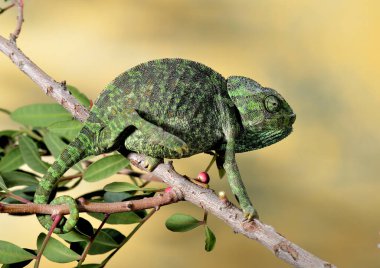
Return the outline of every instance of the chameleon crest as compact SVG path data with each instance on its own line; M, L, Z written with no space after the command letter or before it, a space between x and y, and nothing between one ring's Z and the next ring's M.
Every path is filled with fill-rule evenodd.
M234 76L227 79L205 65L192 61L181 59L161 59L144 63L127 70L110 83L100 95L91 110L90 115L79 134L64 150L49 169L41 181L34 197L35 203L44 204L50 200L52 192L61 176L76 163L88 156L117 151L124 155L131 151L147 155L145 166L151 171L165 158L173 159L187 157L203 152L214 151L217 156L217 167L225 170L232 191L236 196L248 220L257 215L249 199L242 181L235 158L235 153L250 151L270 145L284 138L291 133L295 115L289 105L275 90L263 87L249 78ZM55 204L67 203L70 208L70 215L63 225L58 226L53 232L60 233L69 232L76 224L79 216L75 200L68 196L61 196L51 202ZM50 215L39 215L38 219L45 228L50 229L52 222Z

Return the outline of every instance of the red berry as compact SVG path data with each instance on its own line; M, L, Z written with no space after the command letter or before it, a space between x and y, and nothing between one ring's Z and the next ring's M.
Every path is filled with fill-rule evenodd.
M203 183L208 184L210 180L210 178L207 172L200 172L198 175L197 180Z

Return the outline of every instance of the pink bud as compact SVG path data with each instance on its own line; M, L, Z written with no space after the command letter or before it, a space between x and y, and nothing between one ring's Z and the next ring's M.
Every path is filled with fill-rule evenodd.
M197 180L203 183L208 184L210 180L210 178L207 172L200 172L198 175Z
M167 187L164 191L165 193L169 193L172 189L172 187Z

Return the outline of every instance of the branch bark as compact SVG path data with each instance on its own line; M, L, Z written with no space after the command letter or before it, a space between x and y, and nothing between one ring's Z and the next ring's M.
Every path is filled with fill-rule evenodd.
M334 265L322 260L293 243L275 231L274 228L259 221L260 220L245 221L241 210L230 203L222 200L210 189L203 188L191 182L175 172L171 164L160 164L152 173L163 180L167 184L173 187L173 191L180 197L204 209L213 214L231 227L235 233L239 233L244 235L249 238L257 241L274 253L274 255L295 267L335 267ZM88 117L89 113L82 105L65 90L65 84L57 82L49 76L21 52L17 47L15 43L0 36L0 50L12 60L16 66L34 81L45 93L53 98L71 113L77 120L84 121ZM128 157L135 166L142 168L141 164L144 160L144 156L132 153Z
M79 199L79 204L78 206L79 212L98 212L110 214L114 213L134 211L142 210L152 208L157 208L183 200L183 196L178 192L171 191L166 193L160 193L152 197L135 200L126 201L122 202L104 203L89 202L83 199ZM70 213L67 205L36 204L35 203L19 204L4 204L0 203L0 213L17 214L49 214L53 215L55 214L66 215Z

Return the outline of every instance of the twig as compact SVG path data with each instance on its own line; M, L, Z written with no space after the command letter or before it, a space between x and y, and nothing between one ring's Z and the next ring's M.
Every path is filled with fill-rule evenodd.
M81 267L88 253L96 238L100 232L104 225L108 219L110 215L111 214L105 214L105 216L103 220L100 225L96 231L91 237L84 250L78 263L77 267Z
M10 34L10 37L11 41L16 42L16 40L18 37L21 31L22 25L24 21L24 17L23 13L24 7L24 0L14 0L18 8L17 23L16 28L12 34Z
M15 3L13 3L9 5L4 8L0 8L0 14L4 13L6 11L15 6Z
M160 177L164 182L173 187L173 191L179 196L183 196L185 200L189 201L215 215L231 227L236 233L240 233L251 239L258 241L272 252L279 258L296 267L336 267L331 264L322 260L288 240L276 232L273 227L262 223L257 220L245 222L241 210L232 205L226 206L225 202L221 201L218 197L212 190L203 188L192 183L176 173L171 165L165 164L159 164L153 172L154 175ZM56 82L31 61L12 43L0 36L0 51L7 55L13 62L37 84L42 88L45 93L53 98L60 103L80 121L84 121L88 116L88 111L74 98L67 93L62 85ZM134 165L139 166L140 163L144 162L144 156L139 155L132 153L128 157Z
M109 214L122 212L135 211L152 208L155 208L170 204L183 200L182 195L170 192L168 193L159 193L155 196L143 199L109 203L88 202L84 200L81 200L78 206L79 212L96 212ZM65 215L70 214L68 206L63 204L64 205L37 204L33 203L21 204L8 204L0 203L0 213L17 214L60 214Z
M142 219L139 223L132 231L119 245L100 265L100 267L105 267L105 266L112 257L127 243L140 228L146 221L150 219L157 210L156 209L152 209L146 216L146 217Z
M56 215L54 215L54 220L52 225L42 244L37 256L36 255L36 259L34 267L37 268L39 267L40 261L43 253L53 232L56 227L61 220L63 216L58 214Z
M48 75L27 57L22 51L18 49L17 45L13 42L7 39L0 35L0 51L7 55L14 64L23 72L29 77L42 89L44 93L51 97L57 102L59 103L73 115L77 119L83 122L87 118L89 114L88 110L77 101L69 92L66 88L65 83L58 83Z

